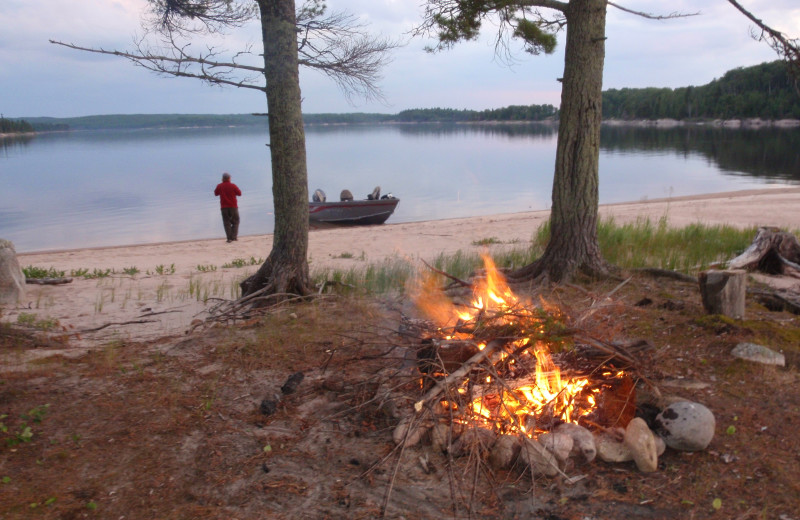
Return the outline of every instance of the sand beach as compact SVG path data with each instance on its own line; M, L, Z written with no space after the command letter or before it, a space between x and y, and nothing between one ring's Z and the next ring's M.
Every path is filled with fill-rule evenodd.
M72 282L64 285L26 285L26 299L15 307L6 306L0 313L2 321L17 322L20 317L56 324L59 329L71 334L70 345L91 346L114 340L146 340L184 335L194 319L202 319L209 304L231 298L238 282L256 270L258 265L222 267L231 264L254 263L266 257L271 247L272 235L242 236L238 241L228 244L223 235L218 239L29 253L18 252L19 265L52 268L68 273L78 269L115 271L111 276L93 279L74 278ZM516 247L530 240L534 232L549 216L548 210L519 213L377 226L312 230L309 236L311 269L356 267L396 256L429 260L442 253L479 251L482 246L473 244L484 239L494 239L491 249ZM599 212L621 223L646 218L656 221L665 216L670 226L684 226L691 223L726 224L739 227L772 226L793 229L800 227L800 187L773 188L603 205ZM139 272L132 276L123 273L134 266Z

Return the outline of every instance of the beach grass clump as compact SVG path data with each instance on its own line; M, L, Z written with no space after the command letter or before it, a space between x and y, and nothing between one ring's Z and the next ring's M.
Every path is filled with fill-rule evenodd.
M252 256L249 259L237 258L228 263L223 264L221 268L240 268L249 266L260 265L264 263L264 260L261 258L256 258Z
M757 231L755 227L740 229L731 226L696 223L679 228L670 227L666 216L656 221L649 219L639 219L631 223L619 224L612 218L603 219L598 226L598 240L604 258L610 263L623 269L631 269L648 267L695 273L716 264L721 264L736 256L749 246ZM346 269L325 269L312 273L312 278L318 286L326 281L344 287L349 291L355 290L377 294L402 289L417 272L426 268L422 263L395 256L380 263ZM503 270L514 270L532 262L543 255L550 233L550 224L546 222L537 228L528 247L511 248L494 255L495 264ZM435 269L465 280L484 265L479 253L460 251L450 254L440 254L430 263Z
M55 278L61 278L65 276L65 271L55 269L55 267L43 268L30 265L21 269L26 278L32 279Z
M491 245L502 244L502 241L496 237L487 237L479 239L472 241L472 245L477 246L487 246Z
M17 317L17 324L46 332L54 329L59 326L59 321L55 318L48 317L44 318L40 318L37 314L22 312Z
M343 269L326 268L312 271L311 278L316 285L320 286L324 283L343 288L341 292L350 292L356 290L369 294L379 294L402 290L406 284L406 280L414 274L416 268L409 259L398 257L390 257L381 262Z
M726 262L739 254L750 245L757 231L755 227L740 229L725 225L709 225L697 223L678 228L669 227L665 217L654 223L649 219L639 219L635 222L619 225L612 219L604 219L598 227L598 237L604 258L613 264L623 268L655 267L687 273L700 271L712 265Z
M176 268L174 263L169 266L162 264L157 265L154 269L154 273L158 275L170 275L176 273ZM151 274L148 270L147 275Z
M618 224L612 216L601 220L598 226L598 240L603 257L610 263L623 269L654 268L673 270L686 273L697 272L715 264L723 263L738 255L749 246L757 232L755 227L741 229L725 225L711 225L696 223L681 227L670 227L667 216L654 221L648 218L641 218L629 223ZM537 229L534 235L532 247L544 250L550 235L549 221ZM540 253L529 257L535 259ZM504 264L497 260L498 266Z

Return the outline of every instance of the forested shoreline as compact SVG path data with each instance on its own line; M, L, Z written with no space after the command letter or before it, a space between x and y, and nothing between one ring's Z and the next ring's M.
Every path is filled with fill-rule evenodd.
M750 67L734 69L705 85L676 88L609 89L603 92L603 119L627 122L644 122L668 119L686 123L699 123L718 120L757 119L768 121L800 120L800 89L797 78L792 77L785 62L775 61ZM170 128L266 126L267 120L264 114L151 114L125 115L120 114L63 118L37 117L14 119L0 118L0 134L77 130L136 130L160 128ZM558 122L559 109L551 104L535 105L514 105L495 109L475 110L444 108L420 108L404 110L396 114L364 113L303 114L305 125L409 123L554 122Z

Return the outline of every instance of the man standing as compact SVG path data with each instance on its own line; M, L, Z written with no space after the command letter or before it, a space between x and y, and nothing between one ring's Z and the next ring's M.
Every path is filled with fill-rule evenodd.
M235 184L230 181L231 177L229 173L225 172L222 176L222 182L215 187L214 194L220 197L221 211L223 223L228 243L238 240L238 230L240 219L238 210L237 197L242 195L241 191Z

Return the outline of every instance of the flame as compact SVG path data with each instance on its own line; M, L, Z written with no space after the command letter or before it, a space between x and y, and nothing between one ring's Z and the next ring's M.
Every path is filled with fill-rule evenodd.
M559 310L543 301L537 307L515 295L491 259L484 254L485 274L473 283L472 302L468 305L457 306L439 290L433 277L425 278L417 287L415 298L418 308L437 324L443 339L471 340L479 343L482 350L488 342L497 338L477 337L488 331L502 331L512 326L515 335L523 337L507 343L491 359L491 368L473 385L463 385L456 389L456 397L481 394L465 404L443 400L441 404L447 410L469 411L455 420L466 423L477 422L505 433L521 432L533 437L536 420L544 415L566 422L576 422L583 415L589 413L594 405L593 397L588 390L589 380L585 378L565 378L552 359L548 342L540 339L547 334L547 326L562 318ZM520 372L531 366L535 368L520 376ZM498 366L505 370L506 374L498 374ZM580 410L575 405L579 399L581 403ZM477 393L474 386L481 387Z

